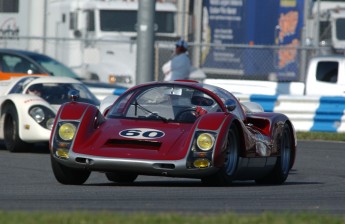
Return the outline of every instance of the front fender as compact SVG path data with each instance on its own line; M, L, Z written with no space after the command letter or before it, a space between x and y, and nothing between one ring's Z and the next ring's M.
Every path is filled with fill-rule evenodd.
M56 109L54 108L47 102L43 99L37 96L32 95L18 94L9 94L2 100L1 107L0 136L2 140L4 137L4 122L5 114L4 112L7 106L14 106L18 116L18 128L19 126L18 134L20 138L24 141L30 142L41 141L48 141L50 134L50 130L44 128L37 123L29 114L29 109L33 106L43 106L47 108L56 114Z
M53 147L52 143L53 139L56 135L58 126L59 123L68 121L69 122L73 122L77 124L77 131L75 137L73 141L73 145L79 145L84 143L86 139L88 139L97 128L105 119L96 106L90 104L84 103L74 102L70 102L62 105L57 115L57 119L55 121L52 134L50 139L50 143L51 147Z
M219 167L221 167L223 163L227 143L227 139L228 131L229 130L232 123L234 123L238 129L240 125L238 118L234 115L230 113L226 113L220 112L222 113L212 113L203 115L198 123L197 128L199 130L207 130L216 133L216 142L213 154L213 162L214 166Z

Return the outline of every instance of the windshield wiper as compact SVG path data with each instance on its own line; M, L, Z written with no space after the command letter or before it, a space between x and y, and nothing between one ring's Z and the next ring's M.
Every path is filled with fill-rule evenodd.
M138 107L151 115L153 115L155 117L160 119L164 122L168 122L168 119L161 116L158 113L154 112L153 112L147 109L138 103L136 99L134 103L135 107L135 116L137 116L137 109Z

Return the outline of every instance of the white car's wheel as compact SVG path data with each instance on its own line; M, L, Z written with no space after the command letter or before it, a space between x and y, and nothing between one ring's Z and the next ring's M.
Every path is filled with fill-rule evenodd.
M32 144L27 143L21 140L19 136L19 132L18 115L16 109L13 105L6 105L4 109L4 116L5 114L4 123L4 141L6 149L10 151L11 152L18 152L27 150L31 148Z

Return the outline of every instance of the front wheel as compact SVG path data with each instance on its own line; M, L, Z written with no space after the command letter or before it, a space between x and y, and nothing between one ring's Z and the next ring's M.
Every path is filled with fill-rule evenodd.
M230 185L235 178L237 172L239 157L239 149L240 147L239 134L238 130L234 124L230 127L229 133L228 131L227 143L226 156L224 160L224 164L222 168L214 175L207 177L203 178L202 181L204 184L211 185Z
M291 133L291 130L288 124L285 124L282 133L280 141L278 142L278 146L280 150L280 155L278 158L274 168L271 173L264 177L260 179L256 180L256 183L261 184L276 184L276 185L284 183L288 176L290 168L290 164L292 149L293 145Z
M91 172L86 170L76 169L68 167L65 166L56 161L56 159L51 156L51 164L54 175L57 181L61 183L61 184L70 185L80 185L86 182L91 173Z

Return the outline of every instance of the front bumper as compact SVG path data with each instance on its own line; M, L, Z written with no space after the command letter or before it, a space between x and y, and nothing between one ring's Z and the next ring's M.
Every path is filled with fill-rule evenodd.
M203 169L194 168L190 169L186 167L186 159L178 160L145 160L137 159L115 158L93 156L75 153L70 151L68 159L57 158L54 154L54 158L60 163L66 166L73 168L82 169L86 169L91 171L110 172L131 172L143 175L157 175L174 177L178 177L201 178L212 174L217 172L218 168L214 167L202 168Z

